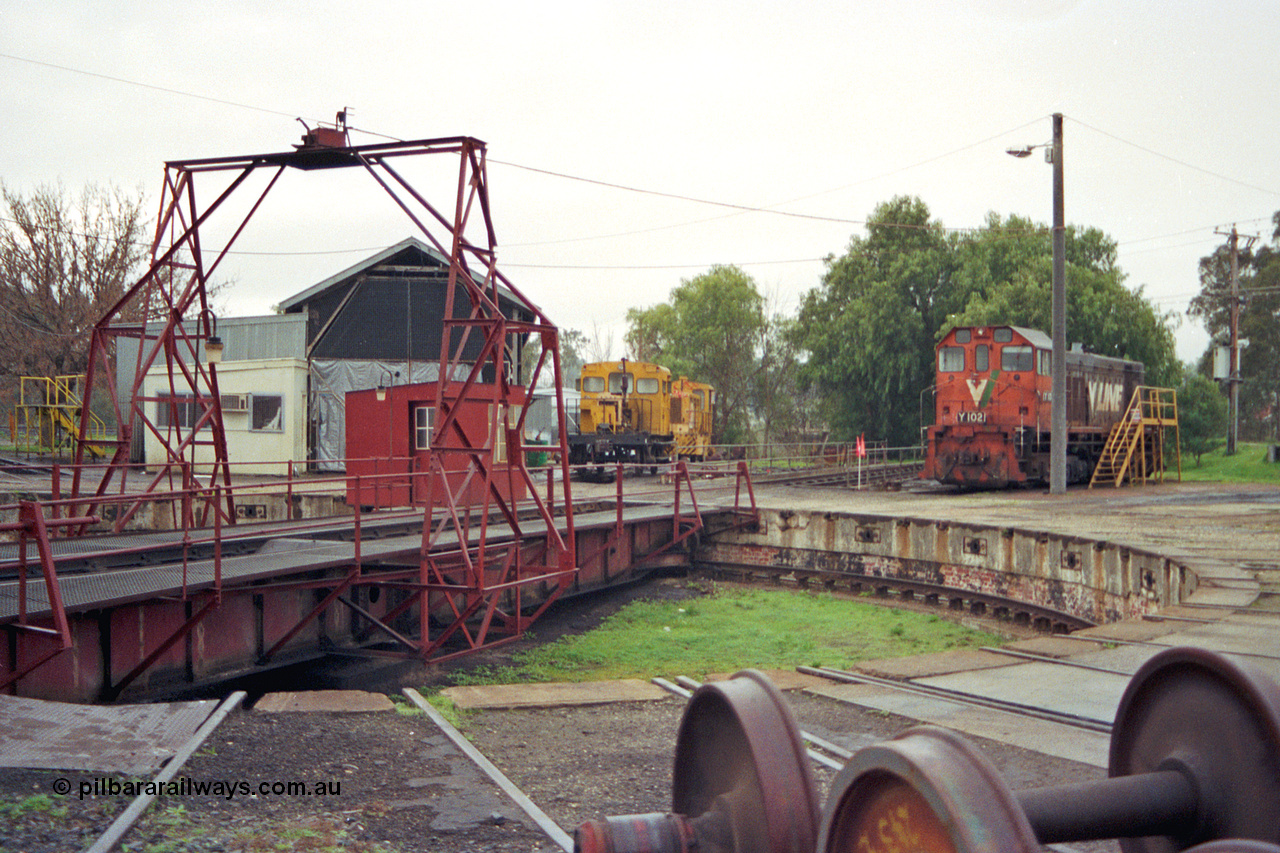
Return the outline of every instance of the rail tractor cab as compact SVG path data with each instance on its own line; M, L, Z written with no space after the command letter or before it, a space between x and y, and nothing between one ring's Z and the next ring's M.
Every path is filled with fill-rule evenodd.
M955 328L937 346L934 426L929 427L925 469L921 476L967 487L997 488L1047 477L1047 446L1042 454L1038 437L1047 432L1050 421L1047 404L1050 400L1052 341L1040 331L1009 326Z
M580 393L580 433L607 432L646 432L657 436L671 433L670 417L664 404L671 391L671 371L658 365L625 360L588 364L583 367L578 386Z
M715 390L707 383L695 382L683 376L673 382L671 398L671 420L678 457L702 462L709 454L714 422Z
M660 365L624 360L585 364L577 384L580 392L579 435L570 437L570 463L574 465L599 465L629 463L654 466L669 461L673 444L670 403L672 383L670 371Z

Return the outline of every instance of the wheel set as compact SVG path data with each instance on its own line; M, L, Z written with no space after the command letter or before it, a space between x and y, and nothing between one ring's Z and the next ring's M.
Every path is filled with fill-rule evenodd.
M1280 853L1280 687L1269 675L1236 660L1200 649L1178 648L1158 653L1135 674L1122 697L1112 732L1107 779L1014 792L975 745L950 730L922 725L853 754L834 781L821 809L798 727L782 694L760 673L747 669L725 682L702 685L689 701L677 735L671 812L607 818L582 824L575 835L575 850L590 853L1030 853L1047 844L1118 838L1125 853Z

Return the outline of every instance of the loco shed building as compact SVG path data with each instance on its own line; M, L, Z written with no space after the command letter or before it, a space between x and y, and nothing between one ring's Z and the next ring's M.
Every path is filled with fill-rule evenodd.
M351 391L435 382L438 376L447 293L448 259L424 242L412 236L280 302L277 314L263 317L219 318L217 330L225 345L218 373L229 459L238 473L283 473L285 461L326 473L346 470L346 395ZM167 371L160 367L148 372L144 386L148 406L155 406L159 423L189 428L197 416L189 402L170 397ZM128 388L136 358L136 341L126 341L118 359L119 387ZM162 456L157 438L137 432L134 460L146 462ZM467 318L471 306L462 285L455 285L454 318ZM499 290L500 307L506 316L525 320L514 301ZM463 359L477 355L482 342L476 334L463 346ZM508 355L511 370L519 370L519 360Z

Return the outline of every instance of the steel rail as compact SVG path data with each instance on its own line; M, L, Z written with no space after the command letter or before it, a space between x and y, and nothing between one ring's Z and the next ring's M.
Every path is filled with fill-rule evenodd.
M1129 640L1100 636L1079 636L1071 634L1066 634L1056 638L1081 642L1089 642L1097 645L1136 646L1160 650L1178 647L1179 644L1162 643L1151 640ZM1252 658L1270 661L1280 660L1280 655L1269 654L1260 652L1232 651L1233 656ZM1276 624L1280 624L1279 619Z
M824 467L815 469L797 469L752 473L752 481L757 485L838 485L856 489L859 469L846 467L834 468ZM877 463L864 466L861 471L863 485L868 486L916 478L923 468L923 463L912 462L908 463Z
M979 650L993 654L1002 655L1030 662L1045 663L1071 667L1107 674L1122 676L1127 678L1132 677L1133 673L1121 670L1040 654L996 647L982 646Z
M417 691L412 688L404 688L402 692L433 721L455 746L469 758L509 797L521 808L550 839L567 853L572 853L574 846L573 838L560 827L491 762L459 731L453 726Z
M230 713L240 706L246 696L245 691L237 691L224 700L171 759L154 779L154 787L159 788L172 779L187 761ZM142 794L133 800L130 804L85 853L106 853L114 848L156 798L157 794Z
M854 753L837 745L803 730L799 730L799 735L805 741L834 756L834 758L813 749L806 749L807 756L815 762L827 768L839 771ZM678 676L675 684L659 678L651 679L654 684L686 698L691 697L694 690L701 686L700 682L686 676Z
M928 698L933 698L958 704L985 708L1102 733L1110 734L1112 726L1110 722L1005 700L999 700L951 689L900 681L825 667L803 667L796 667L799 672L846 683L861 684L890 688Z

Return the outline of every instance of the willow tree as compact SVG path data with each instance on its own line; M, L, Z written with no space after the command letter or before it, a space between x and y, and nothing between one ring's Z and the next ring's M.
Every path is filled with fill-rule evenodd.
M738 443L746 440L750 431L749 413L762 365L763 337L767 329L765 302L752 278L736 266L714 266L707 272L685 281L671 291L670 302L628 312L627 346L634 357L659 363L677 375L712 384L717 390L716 442Z

